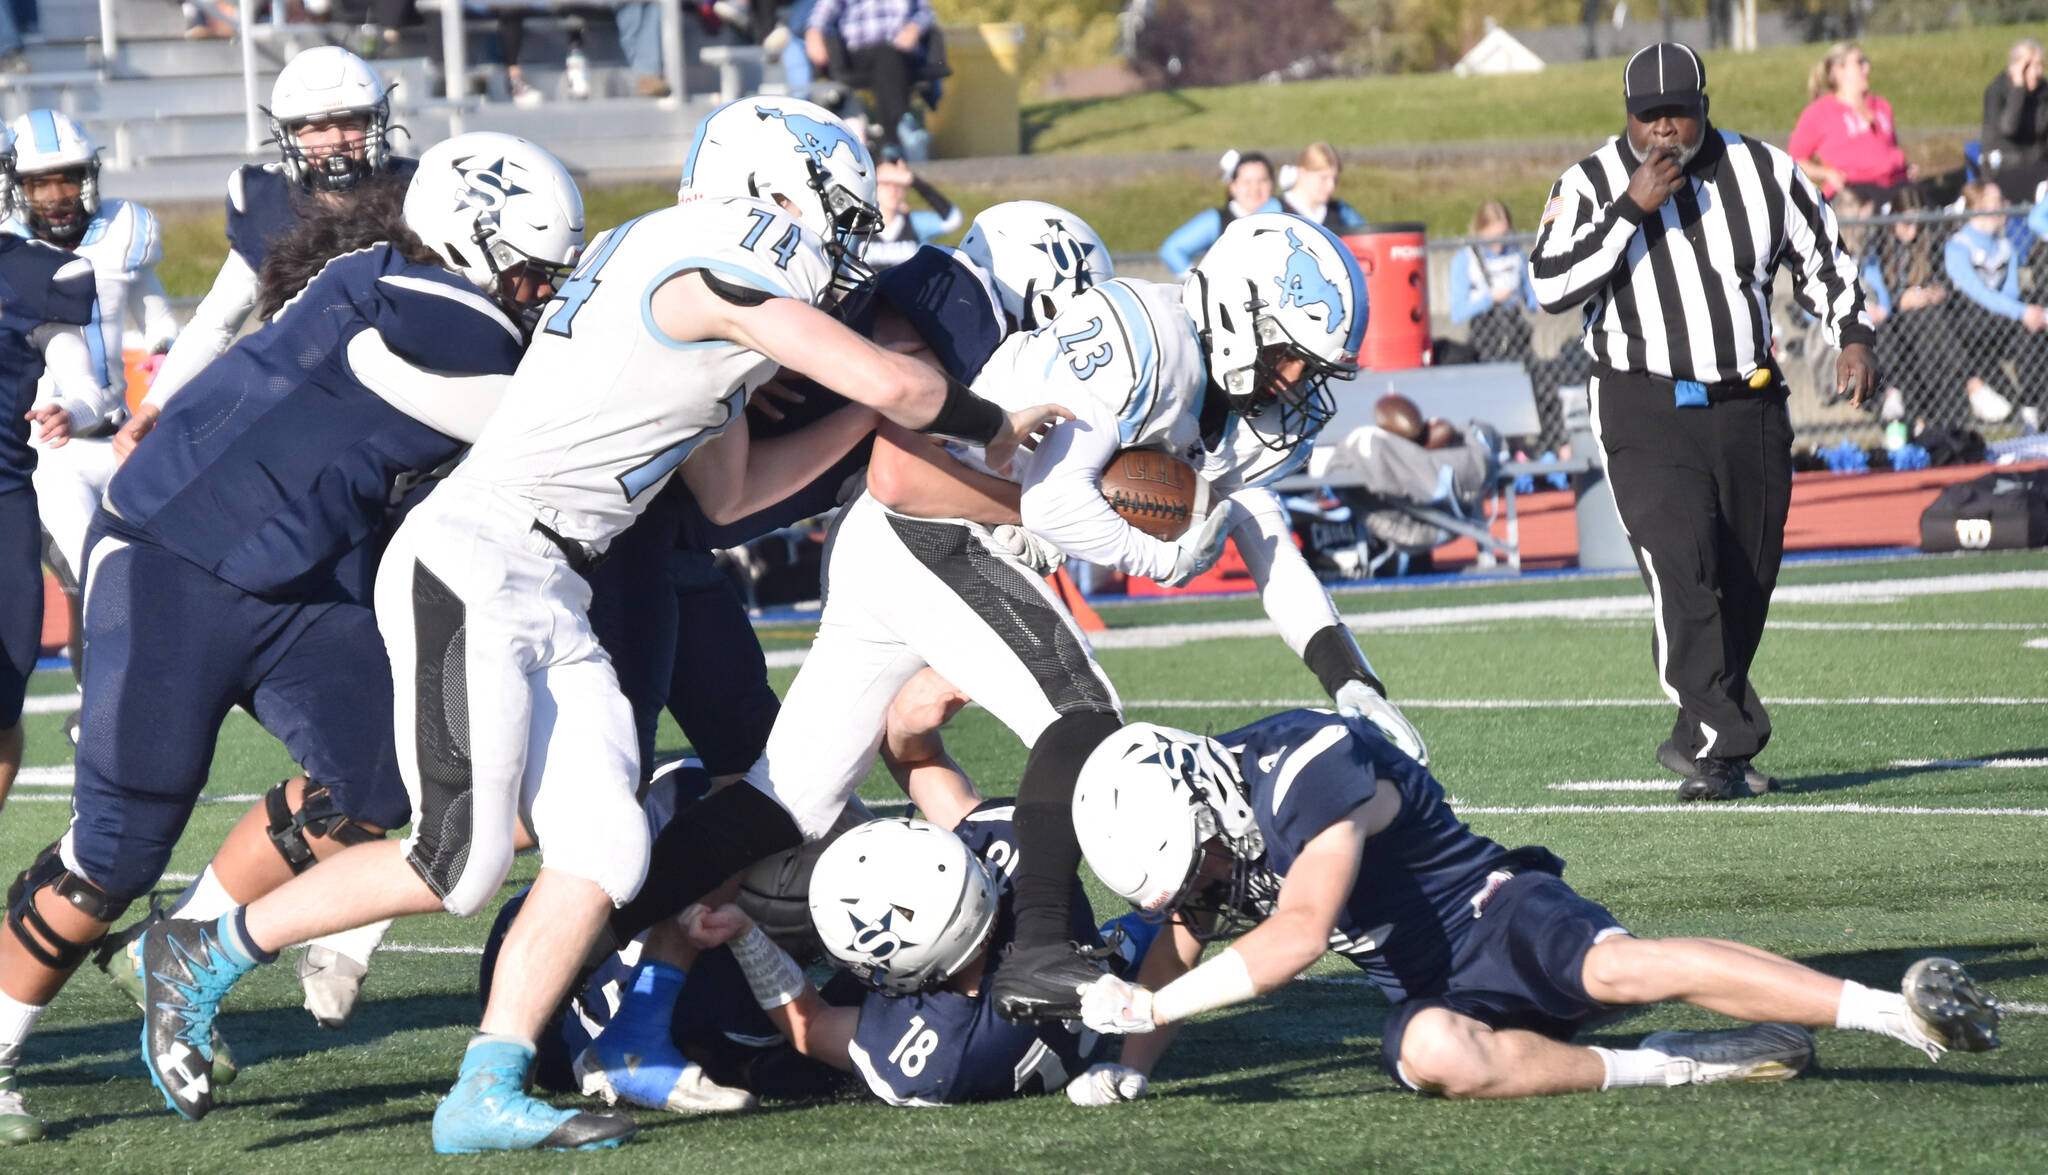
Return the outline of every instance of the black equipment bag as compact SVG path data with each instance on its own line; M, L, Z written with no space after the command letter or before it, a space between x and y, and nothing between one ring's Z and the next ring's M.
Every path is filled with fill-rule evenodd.
M1931 552L1997 549L2025 549L2048 545L2048 471L1998 472L1945 488L1921 516L1921 549Z

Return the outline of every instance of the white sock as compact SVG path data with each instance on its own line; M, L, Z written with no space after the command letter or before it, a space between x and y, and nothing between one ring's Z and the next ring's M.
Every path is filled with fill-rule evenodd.
M1607 1069L1601 1089L1632 1087L1664 1087L1685 1084L1690 1081L1692 1069L1688 1061L1654 1049L1616 1049L1594 1046L1591 1050L1600 1056Z
M1924 1051L1932 1043L1910 1014L1904 997L1901 993L1874 990L1852 980L1844 980L1836 1021L1836 1028L1861 1030L1889 1036Z
M306 945L323 947L350 958L366 966L384 938L392 924L392 920L386 919L366 926L322 936L308 941Z
M170 912L173 917L195 921L211 921L240 904L222 886L210 864L185 892Z
M0 992L0 1066L9 1066L17 1061L23 1043L29 1036L46 1007L24 1004Z

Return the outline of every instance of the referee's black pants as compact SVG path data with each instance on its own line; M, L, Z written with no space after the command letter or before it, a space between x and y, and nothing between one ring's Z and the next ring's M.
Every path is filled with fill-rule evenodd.
M1653 601L1653 660L1664 691L1681 709L1672 732L1676 747L1691 757L1748 759L1767 745L1770 721L1749 677L1780 567L1791 482L1791 432L1784 385L1775 378L1763 391L1698 407L1677 407L1671 381L1597 367L1590 384L1593 419L1619 514Z

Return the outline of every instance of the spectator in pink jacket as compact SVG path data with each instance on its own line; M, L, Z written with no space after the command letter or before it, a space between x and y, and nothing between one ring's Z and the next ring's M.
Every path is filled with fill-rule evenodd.
M1837 43L1813 69L1809 82L1810 104L1802 111L1790 140L1789 152L1828 199L1846 186L1872 202L1883 202L1892 190L1916 177L1899 145L1890 103L1870 91L1871 62L1855 43Z

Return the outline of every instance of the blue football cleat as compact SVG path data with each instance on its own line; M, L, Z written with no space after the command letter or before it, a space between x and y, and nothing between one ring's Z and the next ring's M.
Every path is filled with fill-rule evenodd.
M241 977L259 965L237 945L227 925L229 914L210 924L169 918L148 929L137 942L143 988L142 1055L151 1080L169 1107L191 1121L202 1118L213 1108L213 1026L222 999Z
M636 1124L626 1116L558 1109L530 1096L525 1090L534 1055L532 1049L503 1039L477 1038L467 1048L457 1082L434 1114L433 1140L436 1153L455 1154L534 1149L585 1150L616 1147L636 1131Z

